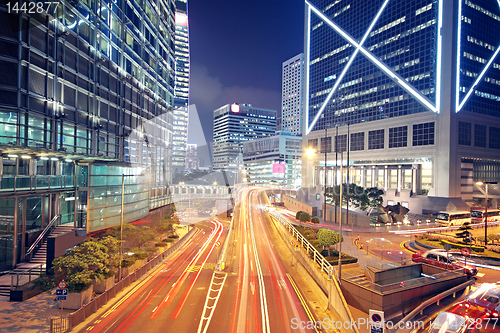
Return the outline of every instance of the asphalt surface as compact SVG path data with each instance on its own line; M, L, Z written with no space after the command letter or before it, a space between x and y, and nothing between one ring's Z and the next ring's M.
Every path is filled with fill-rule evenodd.
M232 236L228 241L228 254L225 271L215 270L220 247L216 247L217 242L224 243L229 230L216 221L196 224L197 233L170 258L153 270L150 274L120 297L116 297L105 309L77 328L79 332L184 332L211 332L263 333L278 332L319 332L321 330L301 328L301 323L318 320L313 311L321 312L327 305L318 300L315 295L305 295L301 287L307 277L300 276L298 280L292 276L295 270L291 264L290 258L275 246L276 238L270 237L275 231L263 210L266 204L264 191L253 189L241 190L234 213ZM317 289L308 286L307 293L320 294Z
M266 221L262 211L265 206L262 193L257 190L243 190L235 212L234 227L235 237L229 250L227 283L220 295L220 299L207 332L284 332L315 332L315 329L300 329L300 322L307 322L315 318L296 282L292 276L293 272L282 262L288 258L280 257L277 253L274 245L270 238L271 227L269 221Z
M113 300L114 304L106 311L95 317L81 328L80 332L158 332L197 332L200 316L202 312L208 285L211 279L217 253L216 242L221 241L227 232L220 222L197 223L198 232L170 258L153 271L143 280L122 297Z

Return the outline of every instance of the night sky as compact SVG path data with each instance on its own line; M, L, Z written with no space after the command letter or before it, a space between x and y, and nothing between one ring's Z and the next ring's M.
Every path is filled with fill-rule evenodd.
M188 0L191 68L190 76L190 105L196 105L207 143L212 141L213 111L219 107L229 103L249 103L257 107L273 109L280 112L281 106L281 67L283 62L302 52L304 43L304 2L299 0ZM201 144L200 139L194 139L191 135L200 132L190 127L189 142ZM192 124L197 123L194 118Z

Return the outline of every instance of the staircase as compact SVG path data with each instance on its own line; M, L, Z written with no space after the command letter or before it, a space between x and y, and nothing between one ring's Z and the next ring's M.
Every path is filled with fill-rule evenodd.
M45 273L47 253L47 240L45 239L42 244L33 257L29 262L24 262L17 265L15 269L8 274L0 277L0 296L10 296L11 285L12 277L13 277L15 285L17 281L17 275L19 275L20 284L24 284L37 278L43 271ZM61 234L72 231L74 228L73 226L59 225L49 234L52 236Z

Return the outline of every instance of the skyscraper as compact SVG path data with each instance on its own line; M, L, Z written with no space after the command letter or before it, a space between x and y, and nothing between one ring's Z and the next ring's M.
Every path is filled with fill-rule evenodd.
M26 251L50 221L92 231L119 225L121 213L120 200L124 200L124 223L134 220L148 214L150 193L165 193L165 187L171 180L172 111L174 102L174 59L173 40L174 7L162 1L156 3L116 1L99 3L90 1L62 2L37 14L8 14L4 4L0 4L0 71L0 167L1 172L0 210L3 221L0 270L9 269L26 258ZM162 189L150 191L149 186ZM122 178L125 183L122 197Z
M282 107L281 105L282 122L280 130L288 131L296 135L302 136L303 101L304 102L303 96L304 58L303 52L302 53L286 61L282 65Z
M234 103L225 105L214 111L213 144L212 157L214 170L235 170L242 165L243 142L269 136L274 135L276 130L276 122L277 112L274 110L263 109L254 107L250 104L238 104Z
M471 204L474 197L484 197L483 190L474 186L475 181L499 181L500 169L500 99L497 88L500 84L499 37L495 32L500 28L500 10L498 1L484 1L477 3L466 0L453 1L449 0L408 2L372 1L340 1L306 0L305 44L306 94L304 125L304 148L313 147L319 153L327 152L327 187L344 179L362 186L377 186L386 190L385 199L389 201L406 203L412 212L430 212L451 207L462 208L465 202ZM304 172L303 181L305 186L324 183L325 164L321 153L312 159L315 166ZM334 173L335 157L333 145L340 151L349 149L350 157L349 177ZM336 132L338 126L339 136L331 142Z
M186 149L188 130L189 77L189 40L188 21L187 0L176 0L175 27L175 75L174 98L174 104L175 108L173 113L174 117L173 122L173 152L172 165L176 172L183 172L186 165Z

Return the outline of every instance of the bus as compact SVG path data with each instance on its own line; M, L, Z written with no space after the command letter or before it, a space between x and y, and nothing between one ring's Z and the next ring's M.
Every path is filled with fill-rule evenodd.
M473 208L471 212L471 223L484 223L484 219L485 209L483 208ZM488 222L493 222L500 221L500 210L498 209L488 209L487 213L486 214Z
M440 212L436 215L435 222L435 223L445 227L452 226L460 226L464 223L467 222L471 222L471 213L468 211L460 211L450 212L442 211L444 212Z

